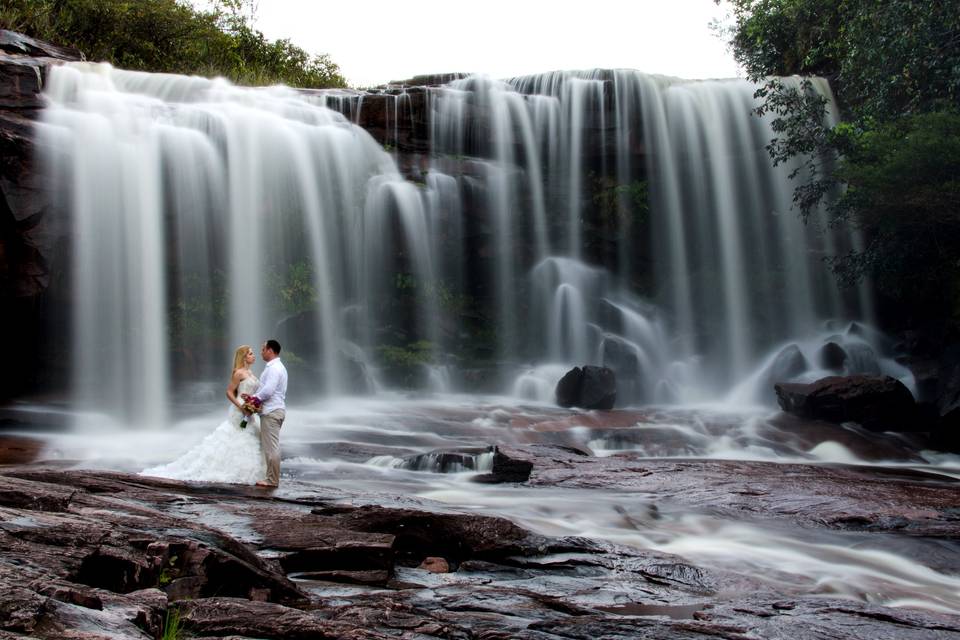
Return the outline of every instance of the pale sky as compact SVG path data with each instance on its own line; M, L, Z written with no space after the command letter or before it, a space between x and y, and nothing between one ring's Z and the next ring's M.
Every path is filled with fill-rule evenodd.
M485 73L498 78L549 71L597 68L632 68L646 72L694 79L742 76L725 44L707 28L712 19L722 17L726 9L709 0L437 0L258 0L255 26L270 39L288 38L311 53L329 53L352 86L370 86L423 74L454 72Z

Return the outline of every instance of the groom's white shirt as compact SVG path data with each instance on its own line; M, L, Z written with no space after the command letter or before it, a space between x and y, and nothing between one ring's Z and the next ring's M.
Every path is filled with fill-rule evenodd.
M278 356L267 363L261 377L258 389L254 395L262 401L261 414L268 414L279 409L285 409L285 396L287 389L288 377L287 370Z

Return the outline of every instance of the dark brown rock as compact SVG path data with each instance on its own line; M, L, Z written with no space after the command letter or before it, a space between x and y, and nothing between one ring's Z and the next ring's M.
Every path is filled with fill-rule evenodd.
M431 556L424 559L424 561L420 564L418 568L434 573L447 573L451 570L448 563L443 557L435 557Z
M497 446L492 448L494 453L492 467L490 473L481 474L473 478L474 482L487 483L527 482L533 467L533 462L524 452L508 447Z
M44 446L41 441L30 438L15 436L0 436L0 465L17 464L23 464L35 461L38 457Z
M395 536L394 549L401 561L410 562L414 567L428 556L441 555L454 565L463 560L474 558L495 558L521 553L536 547L539 539L506 519L476 515L437 513L366 505L344 511L336 508L313 510L320 515L330 515L345 528L361 531L387 533Z
M183 602L179 604L181 626L190 633L203 636L221 636L234 635L254 638L325 639L380 639L390 637L377 632L364 630L363 623L345 624L327 620L313 612L286 607L277 604L229 598L209 598Z
M616 400L617 389L616 376L612 370L606 367L584 366L583 371L583 377L581 391L581 407L589 409L609 410L613 408Z
M0 53L0 69L4 78L0 85L0 108L7 110L14 110L29 113L42 108L44 104L42 94L45 64L43 60L31 57L11 55Z
M583 375L582 369L578 367L574 367L563 376L558 382L555 390L556 400L557 404L562 407L574 407L579 401Z
M152 562L137 551L107 546L101 546L85 557L78 571L71 579L75 582L119 593L127 593L157 585L159 576Z
M842 371L848 356L845 350L839 344L831 341L822 346L817 353L817 359L818 365L824 369L838 371Z
M31 632L37 624L45 609L47 598L30 589L4 581L0 584L3 588L3 596L0 600L0 629L19 632Z
M0 30L0 305L7 315L6 331L21 338L11 345L11 357L26 363L16 376L0 371L0 401L26 392L36 391L38 386L47 384L62 357L43 358L56 342L49 337L66 329L51 321L44 308L53 269L58 249L69 233L69 224L64 220L56 220L52 214L50 186L35 164L34 123L44 106L43 91L49 66L83 58L80 52L40 41L14 32Z
M393 576L391 570L359 570L337 569L339 570L311 571L300 573L296 573L295 577L299 580L311 580L374 586L386 586Z
M75 48L59 46L12 31L0 29L0 51L15 54L64 60L84 60L83 54Z
M784 411L801 417L836 422L855 422L872 431L921 431L930 426L920 422L915 402L909 390L899 381L888 376L832 376L807 384L786 383L774 385L779 404Z
M581 367L576 367L567 372L557 384L555 392L557 404L563 407L578 407L588 409L608 410L612 409L616 400L617 386L616 376L612 370L606 367L587 366Z
M764 595L769 586L694 565L678 557L598 540L539 537L504 519L470 513L435 513L418 508L347 504L330 490L292 482L270 497L242 487L182 483L119 474L7 468L0 477L0 486L10 498L0 511L0 631L40 638L159 638L168 611L180 613L184 634L195 637L276 638L547 638L546 633L573 638L690 637L801 637L816 622L821 637L853 638L866 628L872 637L956 638L960 627L954 616L785 594ZM809 528L891 532L946 541L956 539L955 480L904 469L852 468L727 461L635 460L626 455L599 459L565 447L527 446L507 449L510 456L533 463L532 486L623 489L696 510L733 517L766 517ZM293 573L305 590L297 598L276 591L286 580L283 557L320 549L343 567ZM617 513L640 530L661 516L655 504L628 502ZM947 544L922 547L941 550L944 559L924 558L933 569L949 573L956 561ZM36 508L44 501L26 499L33 484L39 497L71 492L50 511ZM203 523L207 513L227 529L231 514L244 522L238 537ZM411 569L441 555L451 572L440 575ZM389 549L392 540L396 553L371 561L356 555L357 549ZM95 587L75 580L96 566L102 571ZM155 574L159 588L128 589ZM408 573L398 581L388 579L394 568ZM611 605L609 585L616 584L616 600ZM235 597L213 595L214 587ZM385 562L385 569L363 567Z
M53 484L43 484L6 477L0 487L0 506L36 511L57 512L62 512L66 511L76 491Z

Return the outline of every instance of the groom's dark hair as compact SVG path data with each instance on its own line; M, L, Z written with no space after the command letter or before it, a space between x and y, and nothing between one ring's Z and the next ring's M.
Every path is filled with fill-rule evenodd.
M281 351L281 346L279 342L274 339L268 339L266 343L267 348L271 349L276 355L279 355Z

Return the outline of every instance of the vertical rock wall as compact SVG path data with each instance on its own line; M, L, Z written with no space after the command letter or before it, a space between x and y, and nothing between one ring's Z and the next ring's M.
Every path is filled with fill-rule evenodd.
M54 215L49 194L43 190L43 177L34 164L33 124L44 105L42 95L47 66L66 60L82 60L82 54L78 51L51 45L8 31L0 30L0 178L0 326L5 346L5 364L0 369L0 400L11 398L23 392L56 384L61 373L55 363L64 359L57 354L63 350L67 326L62 318L52 318L44 312L49 300L54 266L63 256L66 221ZM33 364L43 360L53 366L43 367Z

